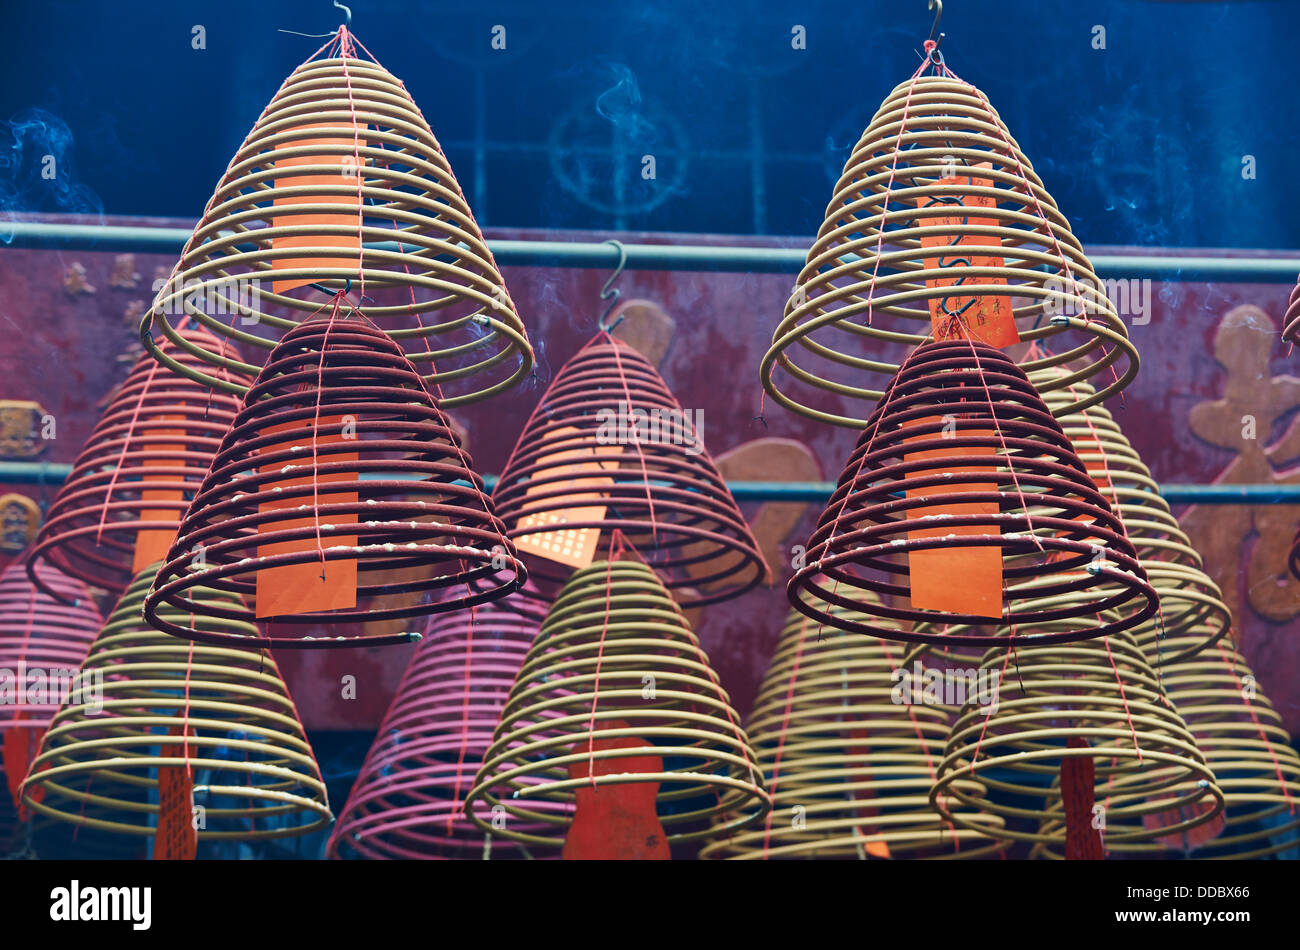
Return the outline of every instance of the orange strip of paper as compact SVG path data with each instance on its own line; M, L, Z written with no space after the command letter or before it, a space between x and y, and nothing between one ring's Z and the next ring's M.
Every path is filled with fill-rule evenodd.
M153 854L154 860L194 860L197 849L197 832L193 819L193 786L188 764L161 766L157 769L159 802L158 821ZM187 759L185 744L165 744L160 745L160 756ZM177 736L182 734L182 727L172 726L168 735Z
M959 336L951 321L950 314L957 314L968 338L1000 348L1019 342L1009 295L984 294L935 298L928 300L933 334L937 341ZM972 247L1001 246L1001 239L995 235L965 234L957 236L933 235L921 238L921 245L927 248L950 247L941 257L926 258L924 263L927 270L946 266L954 276L926 280L927 287L946 287L958 285L962 280L961 271L967 267L1002 267L1006 261L1001 256L977 255L970 251ZM971 216L968 212L923 218L924 226L996 226L997 219ZM938 185L992 187L992 180L959 175L940 179ZM991 197L960 194L954 196L962 203L952 207L973 208L993 208L997 202ZM967 283L1006 285L1006 279L998 277L968 278ZM918 206L926 206L932 198L917 198ZM975 167L989 168L988 162Z
M273 206L277 208L306 204L335 204L342 209L337 213L272 213L272 225L279 227L291 226L311 229L313 233L302 236L272 237L271 244L273 249L313 246L327 246L348 249L352 254L326 257L276 257L272 262L272 271L293 268L345 268L360 270L361 244L358 230L360 211L359 179L346 172L354 166L353 152L367 145L357 132L356 138L323 137L295 139L277 145L277 150L306 146L343 146L347 151L342 155L336 152L305 156L276 158L272 164L277 169L316 164L338 164L345 172L307 175L291 175L275 180L279 187L292 187L347 184L357 189L344 194L325 194L274 198ZM278 294L314 282L312 277L273 280L273 292ZM320 225L341 225L349 228L348 233L327 235L314 232ZM308 123L290 130L294 132L307 132L314 129L337 127L336 123Z
M911 604L913 608L1000 619L1002 611L1002 555L1000 546L955 546L908 551ZM933 515L981 515L998 513L998 504L991 502L940 503L909 510L908 520ZM997 492L997 484L980 482L946 482L940 485L907 489L906 497L940 497L960 492ZM908 530L909 539L998 533L994 526L941 526ZM904 453L905 461L940 459L957 455L996 455L995 447L976 447L927 449ZM913 472L916 477L944 472L975 473L986 469L941 467ZM994 434L989 430L960 428L961 435L988 436ZM927 417L912 424L943 426L942 417ZM908 438L908 442L934 438L932 434Z
M353 558L322 560L315 558L302 563L262 568L256 572L255 614L258 619L356 607L357 596L357 561ZM294 464L306 467L309 474L272 481L265 486L266 490L311 485L314 477L311 467L315 462L357 461L357 453L321 453L319 448L344 441L341 431L317 431L315 458L310 450L312 441L275 443L262 449L261 455L303 444ZM304 527L313 527L312 537L258 545L258 557L318 550L315 534L316 515L310 512L301 517L283 517L258 525L259 534ZM313 498L309 495L259 503L259 513L276 512L312 504ZM342 535L332 529L322 531L320 543L324 547L357 545L357 535ZM317 500L322 504L358 502L357 492L330 492L317 490ZM356 473L319 473L318 485L356 481ZM335 514L324 520L334 526L357 524L356 515ZM319 430L329 427L340 429L343 421L341 415L319 419ZM269 428L266 434L272 434L301 424L295 422ZM259 467L260 472L279 470L285 462Z
M562 853L563 860L669 860L671 856L664 830L657 814L658 780L578 788L575 792L576 800L574 818L567 834ZM624 773L659 773L664 769L661 757L653 754L654 745L633 737L592 739L593 752L615 749L646 748L647 755L594 760L594 775ZM590 759L570 763L568 772L571 779L586 779L593 775ZM578 742L572 751L583 754L589 749L586 742ZM626 722L614 721L607 728L626 728Z
M566 524L603 519L607 507L604 503L570 507L559 511L525 515L517 521L516 530L537 529L516 538L517 550L577 568L588 566L593 562L601 531L595 528L564 528ZM620 449L617 443L566 450L546 455L537 460L540 467L534 479L568 475L568 483L554 483L527 488L524 497L560 489L572 491L576 496L598 500L607 497L603 490L614 486L612 476L597 474L616 469L617 463L600 457L618 454ZM557 439L575 437L582 433L575 427L563 427L554 434Z
M176 535L176 528L156 529L142 529L137 530L132 569L133 573L137 573L156 562L164 560ZM141 489L142 501L181 501L184 497L183 492L172 489ZM173 508L143 509L140 515L140 521L179 521L181 512ZM184 443L161 443L155 444L151 442L145 444L145 450L163 453L184 452ZM181 464L179 459L145 459L142 464L146 468ZM163 429L150 432L151 437L185 436L184 430ZM145 482L174 480L175 476L145 476L141 479ZM175 415L160 416L158 421L182 421L184 417Z

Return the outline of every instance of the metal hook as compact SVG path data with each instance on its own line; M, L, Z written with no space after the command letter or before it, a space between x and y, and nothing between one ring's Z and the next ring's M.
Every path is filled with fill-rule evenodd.
M615 270L604 284L600 293L600 299L609 302L598 321L599 329L604 332L611 332L623 319L622 315L612 326L607 326L605 322L617 304L621 296L621 291L612 286L624 271L627 260L627 254L625 246L618 240L611 239L602 243L614 245L619 253L619 261Z
M945 34L938 32L943 10L942 0L928 0L927 9L935 10L935 16L927 42L935 44L927 56L934 62L942 64L942 55L938 50L943 41Z
M349 7L339 2L339 0L333 0L333 7L344 10L346 17L344 25L350 28L351 25L352 13Z

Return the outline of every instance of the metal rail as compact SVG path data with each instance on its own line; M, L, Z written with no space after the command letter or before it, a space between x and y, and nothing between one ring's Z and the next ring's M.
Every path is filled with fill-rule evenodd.
M1145 278L1166 281L1252 282L1294 284L1300 268L1300 257L1217 257L1202 253L1190 256L1162 254L1095 255L1090 258L1099 277ZM190 235L189 229L0 220L0 245L15 248L52 248L93 251L128 251L178 254ZM626 269L705 272L796 273L804 266L806 248L696 245L626 244ZM499 265L612 269L619 261L618 249L606 243L572 241L489 240L488 244ZM372 245L395 251L397 244Z
M1172 504L1214 504L1219 505L1300 504L1300 485L1240 484L1168 484L1160 486L1160 495ZM765 501L826 503L835 487L832 482L788 482L728 481L728 489L740 501ZM0 461L0 484L61 485L71 471L71 465L63 463ZM497 475L487 475L484 480L489 491L493 489L497 480Z

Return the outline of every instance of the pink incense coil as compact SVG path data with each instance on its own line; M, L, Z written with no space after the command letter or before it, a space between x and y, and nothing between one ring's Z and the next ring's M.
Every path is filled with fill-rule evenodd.
M159 630L197 641L306 648L405 643L420 635L404 632L318 638L280 633L250 638L212 629L202 617L299 625L378 621L454 610L506 596L522 583L526 575L456 434L397 343L363 318L339 318L337 313L303 323L287 334L253 384L181 526L179 534L146 602L145 615ZM305 565L308 574L331 561L355 561L355 604L258 616L255 601L259 570ZM251 599L255 606L196 601L191 592L200 585ZM159 615L163 603L195 615L188 624Z
M1300 282L1298 282L1290 294L1283 322L1282 338L1293 344L1300 344Z
M163 366L147 355L141 356L103 414L55 498L28 559L30 577L39 584L46 575L36 567L46 560L63 572L119 595L132 579L132 556L141 532L175 532L240 404L236 397L208 388ZM202 329L181 329L179 335L194 345L211 347L217 352L234 354L233 348ZM165 341L162 348L180 362L197 367L201 361ZM218 370L222 378L247 386L249 378L224 368Z
M620 531L630 547L640 551L683 608L713 603L741 594L768 579L768 570L751 531L703 443L703 437L653 367L637 350L601 331L561 368L526 424L494 490L493 501L513 540L570 532L598 531L600 554L614 529ZM573 573L574 565L534 556L528 563L540 595L552 598Z
M438 859L524 856L518 844L483 831L464 815L465 802L500 717L501 709L542 619L539 606L517 595L508 599L515 612L492 605L435 617L405 673L327 846L329 857L381 859ZM490 827L494 818L482 800L473 806Z
M45 589L58 596L52 596L32 583L22 562L14 562L0 574L0 670L14 675L13 696L0 699L0 727L46 728L62 700L53 688L71 683L105 620L82 581L64 575L48 566L34 567ZM52 688L33 698L26 688L37 674ZM31 698L46 700L29 704Z
M813 619L884 639L950 645L1056 643L1098 637L1137 626L1156 612L1157 598L1120 523L1025 373L1004 352L968 340L921 345L900 369L868 423L807 546L805 564L788 583L790 603ZM996 547L1002 560L1001 619L912 607L911 551ZM925 514L934 505L980 504L984 512ZM827 605L881 619L877 624L851 615L837 618ZM966 489L926 495L919 491L955 482ZM989 632L948 632L948 625L983 625ZM1036 624L1071 620L1044 633ZM975 528L970 534L953 534L956 527ZM936 452L951 453L936 463Z

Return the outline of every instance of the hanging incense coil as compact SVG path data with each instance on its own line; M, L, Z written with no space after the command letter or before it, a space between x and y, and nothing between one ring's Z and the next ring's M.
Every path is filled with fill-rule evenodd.
M25 569L21 561L10 564L0 575L0 670L12 676L13 695L0 699L0 730L11 728L45 729L61 702L59 691L69 686L104 620L87 587L80 580L63 574L46 565ZM27 570L35 571L43 586L37 587L29 578ZM24 687L39 686L36 697Z
M1069 363L1077 366L1058 387L1096 376L1100 389L1078 405L1096 404L1122 388L1137 374L1138 358L1124 326L1070 226L984 94L943 69L946 75L915 77L893 89L850 154L760 371L765 390L784 406L815 420L856 427L863 426L865 409L883 394L863 381L870 373L886 380L899 370L888 354L930 339L932 318L960 322L974 333L1003 319L1013 321L1022 342L1060 336L1066 343L1059 354L1027 361L1026 370ZM832 410L836 396L851 408L848 416ZM942 253L946 246L961 246L962 252Z
M1187 830L1212 820L1223 808L1223 793L1189 729L1162 691L1158 677L1127 632L1102 639L988 651L979 669L999 675L998 701L983 708L967 699L954 724L930 799L945 817L966 828L970 819L955 806L963 805L1002 817L1008 823L995 833L1008 839L1064 847L1067 829L1043 822L1060 803L1053 785L1067 760L1091 760L1094 801L1105 809L1104 845L1111 850ZM987 799L972 799L956 782L981 777L989 792Z
M161 769L187 770L193 782L193 804L204 808L205 822L197 829L197 840L259 840L311 833L331 820L323 781L293 703L273 658L256 650L191 644L150 629L141 619L142 604L157 569L156 565L138 575L114 610L80 670L87 693L63 705L52 720L24 789L24 804L48 818L115 833L153 836L159 815L158 792ZM246 642L256 642L256 631L240 620L204 620ZM231 595L211 589L195 590L196 601L213 609L230 604ZM169 621L181 620L173 609L163 606L161 615Z
M523 856L510 840L495 841L463 815L464 803L491 739L505 699L541 623L541 609L517 594L509 599L519 613L491 605L434 617L400 683L329 841L328 856L405 859L507 857ZM491 813L479 815L490 827Z
M213 388L240 393L248 388L235 377L202 370L158 347L151 335L154 329L209 366L254 375L261 361L246 362L214 346L184 340L174 328L183 314L250 354L271 349L284 332L320 309L330 293L351 286L355 306L399 341L430 386L449 409L505 390L530 373L534 359L526 334L491 252L435 136L401 81L372 59L344 27L333 40L289 76L250 131L215 190L176 267L141 323L142 340L162 363Z
M813 619L884 639L948 645L1041 644L1100 637L1141 624L1156 611L1156 600L1122 526L1022 370L1000 351L972 341L932 342L918 348L899 371L867 425L808 544L804 566L792 578L787 591L792 605ZM914 607L913 552L991 548L1001 552L1001 618ZM936 501L963 508L955 513L924 514ZM876 622L851 615L836 619L827 608L836 606L865 614ZM944 630L946 624L971 625L959 633ZM1075 617L1046 631L1042 624ZM889 607L877 602L881 596L895 599Z
M746 727L775 803L763 821L707 845L700 856L741 859L796 858L984 858L1003 849L1002 841L977 830L946 825L928 802L954 712L953 706L910 704L898 691L898 685L909 672L903 665L903 646L818 624L792 610ZM1002 825L1002 818L978 810L969 815L972 825ZM970 779L963 788L974 799L983 797L979 781Z
M505 596L522 584L526 575L455 432L395 342L362 318L310 320L289 332L251 388L181 526L178 536L146 602L146 617L161 630L192 640L249 645L307 647L392 644L418 639L418 632L391 632L320 638L286 634L233 633L205 623L206 616L249 622L265 617L291 625L377 621L453 610ZM195 596L200 585L256 600L254 604L215 605ZM303 607L295 592L306 583L327 599ZM168 619L159 608L168 603L191 620Z
M1212 838L1191 833L1129 846L1121 850L1150 858L1171 849L1188 851L1195 858L1251 859L1268 857L1300 846L1300 760L1273 705L1259 688L1253 673L1239 653L1227 642L1220 642L1187 660L1166 663L1159 667L1162 686L1196 740L1226 799L1222 830L1215 826ZM1162 645L1165 651L1188 655L1199 638L1196 634L1169 639ZM1059 850L1044 843L1035 849L1034 857L1061 857ZM1057 806L1043 825L1049 835L1062 822ZM1149 646L1147 658L1155 659Z
M162 557L240 404L228 393L214 392L143 355L107 407L56 496L28 558L29 576L40 584L38 565L48 562L61 571L120 595L137 570ZM177 334L193 345L231 356L235 350L204 330L182 329ZM164 340L163 350L192 369L202 365L193 356ZM245 386L250 380L222 367L216 371L225 380Z
M526 424L494 490L493 501L521 551L532 554L530 572L540 595L551 598L578 565L590 562L599 543L617 529L630 547L642 552L682 607L694 607L737 596L768 579L768 570L754 536L703 443L702 430L676 400L652 365L630 346L602 331L561 368Z
M1170 644L1177 640L1181 650L1195 653L1210 646L1230 631L1233 619L1217 585L1203 570L1203 561L1161 495L1157 483L1108 410L1098 405L1058 417L1080 458L1116 514L1137 551L1144 572L1159 598L1160 612L1133 633L1139 645L1152 654L1147 642L1165 638L1160 662L1172 662L1186 657L1170 652ZM1093 388L1087 383L1072 384L1069 391L1056 390L1043 393L1048 407L1064 405L1078 394L1089 395ZM1200 636L1191 640L1183 635L1194 630Z
M745 732L693 631L655 573L639 561L598 562L576 572L554 603L515 680L465 810L484 831L534 847L562 846L574 820L574 805L580 790L658 783L655 807L668 844L707 839L761 818L771 803ZM626 766L630 756L643 756L648 748L661 760L656 771ZM494 824L486 824L483 815L500 816Z
M1288 304L1283 321L1283 327L1282 336L1283 340L1295 344L1300 344L1300 279L1293 288L1288 298Z

